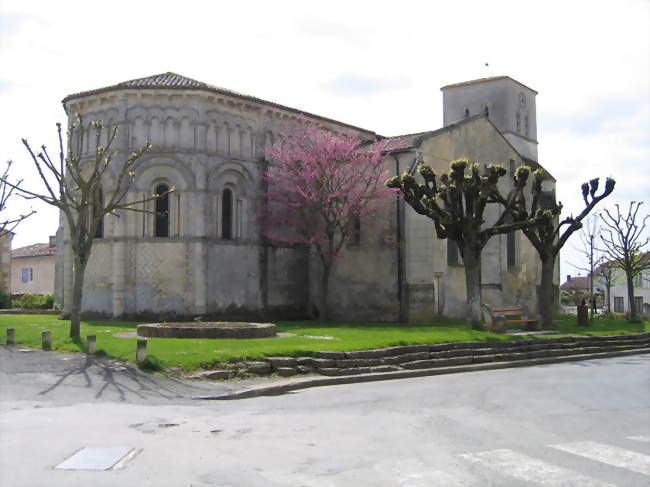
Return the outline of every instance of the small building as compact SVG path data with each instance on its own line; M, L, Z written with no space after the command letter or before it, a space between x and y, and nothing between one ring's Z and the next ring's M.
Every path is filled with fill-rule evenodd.
M570 298L572 304L578 305L583 298L588 299L590 296L590 282L588 276L575 276L567 275L567 279L560 287L560 296L566 298ZM596 291L597 281L594 277L594 291Z
M54 288L56 253L55 237L50 237L49 243L39 243L15 249L11 251L11 293L19 295L27 293L36 294L50 294L54 292Z
M614 269L612 277L611 296L611 311L618 313L628 313L630 310L630 306L627 289L627 281L624 272L619 269ZM636 276L633 281L635 306L637 313L641 315L650 316L650 269L646 269ZM600 271L603 266L600 266L596 271L598 287L603 288L605 287L603 279L600 275ZM650 252L645 252L642 257L646 261L650 259Z

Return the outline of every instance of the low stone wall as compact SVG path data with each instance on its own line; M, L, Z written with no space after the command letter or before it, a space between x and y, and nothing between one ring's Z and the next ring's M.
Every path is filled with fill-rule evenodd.
M218 322L194 322L190 323L184 322L177 322L175 323L169 323L143 324L137 326L137 334L142 337L153 338L200 338L204 339L229 338L237 339L258 338L266 338L275 336L276 332L276 326L272 323Z
M192 377L200 379L226 379L234 377L275 374L286 377L304 374L319 374L329 376L338 376L436 368L495 362L509 362L551 357L560 357L592 354L606 352L639 350L639 353L650 353L650 331L642 334L587 337L570 337L494 342L462 342L431 345L416 345L391 347L380 349L345 352L324 351L316 353L314 357L270 357L262 361L233 363L222 369L198 372Z

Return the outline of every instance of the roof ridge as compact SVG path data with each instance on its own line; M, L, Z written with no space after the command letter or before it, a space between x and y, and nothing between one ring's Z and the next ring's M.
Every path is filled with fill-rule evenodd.
M62 101L67 112L66 103L71 100L117 90L144 89L193 90L202 90L211 91L223 95L235 97L255 103L259 103L306 116L315 118L376 136L374 131L366 129L326 117L290 107L256 97L213 85L169 71L167 72L129 80L105 87L75 93L66 96Z

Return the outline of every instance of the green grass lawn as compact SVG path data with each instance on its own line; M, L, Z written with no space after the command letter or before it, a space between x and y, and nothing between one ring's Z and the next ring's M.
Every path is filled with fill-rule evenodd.
M322 350L343 351L368 349L411 344L428 344L463 341L480 341L523 339L527 337L516 337L471 330L463 320L442 320L433 324L412 324L355 322L325 323L309 321L278 322L278 332L296 334L290 337L254 339L171 339L149 338L147 352L165 367L180 367L188 371L204 366L244 359L258 359L265 356L293 356L310 355ZM97 350L107 356L133 362L135 357L136 338L116 338L115 334L135 332L136 322L93 321L81 322L82 343L75 343L69 337L69 322L49 315L0 315L0 328L1 338L4 343L6 328L15 328L17 344L27 347L39 348L41 343L41 332L49 329L52 333L53 349L63 352L78 352L84 350L86 335L97 335ZM558 332L565 334L603 334L636 333L650 330L650 322L631 324L623 320L595 320L593 326L587 329L575 326L576 317L559 317L558 322Z
M592 324L588 327L577 326L577 319L575 315L563 315L556 317L557 331L566 334L575 334L591 336L622 334L632 334L650 331L650 321L646 320L638 323L631 323L622 318L618 319L606 319L594 317Z

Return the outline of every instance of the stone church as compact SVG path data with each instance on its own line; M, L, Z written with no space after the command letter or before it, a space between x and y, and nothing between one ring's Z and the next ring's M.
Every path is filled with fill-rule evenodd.
M141 206L150 213L129 211L106 217L97 237L86 273L82 310L88 316L173 319L200 316L229 319L269 319L307 316L318 286L319 270L316 259L302 246L271 245L261 237L256 221L256 207L268 163L264 157L264 147L275 142L301 118L330 131L355 135L369 143L385 138L372 131L170 73L165 73L67 96L62 102L70 120L79 112L86 123L102 119L106 127L117 123L120 129L116 148L127 153L150 141L154 148L138 162L135 182L126 198L132 201L173 188L167 196ZM362 219L355 241L349 243L336 264L329 284L332 318L417 321L439 316L465 317L464 269L454 244L436 238L431 221L396 199L380 217ZM414 170L415 160L422 160L439 173L447 171L450 161L464 156L480 163L502 162L511 170L523 163L537 167L536 91L509 77L501 76L443 86L443 127L437 130L393 137L384 161L391 175ZM520 232L492 238L483 253L482 301L494 305L519 304L533 313L540 270L537 254ZM56 299L67 311L72 299L72 256L62 219L57 248ZM89 137L83 150L90 154L96 149ZM550 176L545 189L553 196L555 183ZM507 176L502 183L505 193L513 180ZM111 190L111 180L106 180L103 191ZM495 208L489 218L499 217Z

